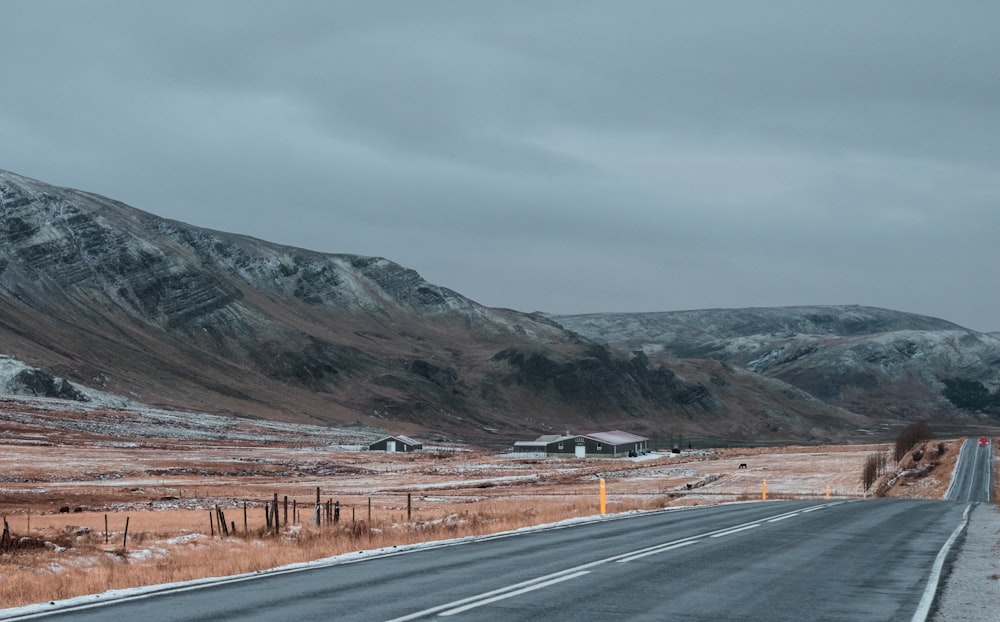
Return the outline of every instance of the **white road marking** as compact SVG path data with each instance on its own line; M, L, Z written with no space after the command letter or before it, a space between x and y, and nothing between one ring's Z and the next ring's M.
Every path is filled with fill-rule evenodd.
M655 549L620 559L616 560L616 563L625 563L651 555L688 546L700 542L699 540L691 540L662 546Z
M708 537L715 538L726 536L754 528L759 527L761 523L755 523L732 529L711 535Z
M546 587L558 583L573 579L580 576L588 574L591 571L579 571L572 574L557 578L541 583L510 592L498 595L463 605L459 607L442 612L438 616L451 616L475 608L501 600Z
M959 535L965 529L972 506L971 504L966 506L961 522L941 548L936 558L922 598L912 618L912 622L924 622L927 618L934 600L944 563L952 546Z
M625 562L697 543L705 537L718 537L735 533L761 526L759 520L754 522L696 535L639 549L629 552L594 561L561 571L437 606L388 620L387 622L405 622L435 615L453 615L460 612L521 594L587 574L591 568L610 562ZM797 515L801 510L774 515L770 520ZM828 506L814 506L817 509Z

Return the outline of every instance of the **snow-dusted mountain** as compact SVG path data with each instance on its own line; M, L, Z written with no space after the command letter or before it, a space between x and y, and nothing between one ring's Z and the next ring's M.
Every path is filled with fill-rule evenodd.
M828 403L879 418L887 417L995 421L1000 412L995 398L1000 392L1000 341L996 334L978 333L940 319L876 308L853 306L806 306L779 308L725 309L635 314L597 314L554 317L560 324L589 338L623 348L671 358L715 360L788 383ZM961 396L966 389L975 395Z
M72 389L99 390L153 406L310 423L355 423L406 433L503 442L554 431L622 428L661 438L677 434L723 438L831 438L870 422L764 377L711 363L664 365L641 354L616 351L578 336L541 315L484 307L446 288L426 282L416 272L382 258L317 253L167 220L109 199L0 171L0 352L30 368L0 390L73 399Z
M94 194L56 187L0 170L0 356L0 393L87 400L96 391L156 407L316 424L357 424L405 433L505 443L550 432L620 428L663 439L707 437L734 441L836 439L876 426L883 418L967 417L945 393L966 405L989 404L1000 385L998 337L971 332L941 320L856 306L559 317L485 307L384 258L307 251L164 219Z

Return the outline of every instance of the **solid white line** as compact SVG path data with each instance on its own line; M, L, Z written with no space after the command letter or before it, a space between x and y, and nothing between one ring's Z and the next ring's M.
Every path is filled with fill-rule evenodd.
M960 533L965 529L972 506L971 504L966 506L963 516L962 521L942 547L936 558L922 598L912 618L912 622L924 622L927 618L934 600L944 563L951 548Z
M434 607L389 620L386 622L404 622L424 617L447 610L456 606L477 601L543 583L553 582L567 575L577 575L587 573L581 569L606 562L601 560L578 567L539 577L501 588Z
M440 613L439 616L451 616L475 608L505 599L543 588L555 584L576 578L589 573L589 571L579 571L579 572L550 580L545 582L503 594L480 600L452 609ZM450 604L444 607L451 606Z
M758 523L748 525L744 526L708 536L714 538L722 537L757 527L761 525Z
M790 514L773 518L767 521L768 523L772 523L781 521L790 518L798 516L798 513L792 513L794 514Z
M700 540L691 540L657 548L657 549L648 551L628 557L616 560L616 563L623 563L628 562L648 556L671 550L672 550L698 543Z

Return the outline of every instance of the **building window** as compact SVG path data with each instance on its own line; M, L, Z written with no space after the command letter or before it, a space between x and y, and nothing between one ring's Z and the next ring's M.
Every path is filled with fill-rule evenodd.
M564 448L564 444L563 442L559 442L558 444L558 448L559 450L563 450Z
M599 442L596 446L596 450L598 451L602 451L602 444L600 443Z

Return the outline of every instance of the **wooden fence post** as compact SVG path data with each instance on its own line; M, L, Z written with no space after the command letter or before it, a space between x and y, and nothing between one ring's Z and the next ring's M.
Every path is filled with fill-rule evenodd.
M283 505L283 522L286 527L288 524L288 497L289 496L285 495Z
M210 535L213 539L214 538L215 532L215 526L214 528L215 523L212 511L209 511L210 523Z
M244 500L243 506L244 528L245 534L249 535L248 527L247 504Z
M407 522L411 521L412 513L412 504L411 493L407 493Z
M129 517L126 517L125 531L124 531L122 548L125 549L126 547L126 543L128 531L129 523Z

